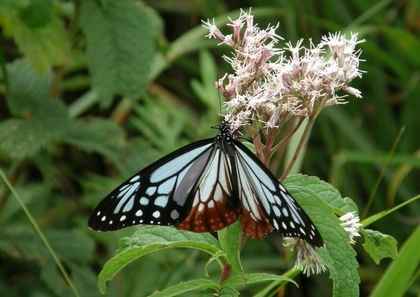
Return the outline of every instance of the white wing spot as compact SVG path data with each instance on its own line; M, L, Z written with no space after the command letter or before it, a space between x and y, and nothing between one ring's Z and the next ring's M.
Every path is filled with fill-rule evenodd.
M120 217L120 221L124 221L126 219L126 215L123 215Z
M106 216L103 216L101 219L101 221L105 221L106 220Z
M137 217L141 217L143 215L143 211L142 210L138 210L135 214Z
M160 215L160 211L157 211L153 212L152 216L156 218L159 218L161 214Z
M295 225L291 220L290 224L291 228L293 228L294 230L295 226Z
M204 204L202 203L201 202L198 208L199 213L200 212L203 211L204 207Z
M142 197L139 202L140 202L141 205L147 205L149 203L149 199L145 197Z
M302 234L306 235L306 233L304 229L300 227L299 229Z
M284 223L286 222L282 222L282 226L284 230L287 230L288 228L286 224Z

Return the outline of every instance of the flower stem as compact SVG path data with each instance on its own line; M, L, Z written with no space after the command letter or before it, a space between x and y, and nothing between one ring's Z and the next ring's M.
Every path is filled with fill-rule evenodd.
M305 145L313 124L314 122L314 118L312 117L308 117L308 121L306 125L303 133L299 141L298 145L292 158L279 180L281 182L286 178L296 162L297 159L302 149Z

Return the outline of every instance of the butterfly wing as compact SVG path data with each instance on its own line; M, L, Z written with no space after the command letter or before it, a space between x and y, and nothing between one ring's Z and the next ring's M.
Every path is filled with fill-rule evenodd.
M99 231L111 231L138 224L167 225L173 225L182 221L188 216L195 198L195 189L214 149L214 139L206 139L191 144L177 150L153 163L130 178L114 190L105 198L99 204L92 213L87 224L91 229Z
M239 198L234 194L231 177L232 167L231 159L217 143L213 149L209 161L197 183L195 194L190 212L187 218L175 226L180 229L198 232L211 232L220 230L230 225L238 220L239 214Z
M323 246L323 241L321 236L308 216L289 193L259 159L241 143L235 140L234 143L236 150L236 175L238 187L237 191L241 202L241 223L243 231L252 237L260 239L270 232L274 229L284 236L301 238L315 246Z

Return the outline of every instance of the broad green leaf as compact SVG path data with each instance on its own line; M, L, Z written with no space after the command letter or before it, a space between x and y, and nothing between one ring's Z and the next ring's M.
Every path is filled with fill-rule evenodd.
M332 209L324 202L327 201L341 209L345 209L349 211L353 211L353 204L341 198L340 193L331 186L315 177L308 177L299 175L295 175L286 179L284 184L296 200L302 207L309 216L316 226L324 240L325 244L324 248L317 248L315 249L321 258L324 265L328 267L330 271L330 276L333 281L333 296L358 296L360 279L357 272L358 264L355 258L356 253L349 242L349 237L341 225L341 221L332 213Z
M33 156L42 148L51 142L59 140L69 126L69 121L67 113L67 108L59 100L46 100L47 92L52 79L50 71L43 75L36 74L23 58L12 63L7 65L9 84L9 88L6 96L8 105L12 114L23 119L9 119L0 123L0 148L11 157L19 159L29 156Z
M211 280L205 279L197 279L199 280L195 280L181 283L168 288L162 291L151 294L149 297L162 297L181 296L185 293L201 289L212 288L214 289L213 294L218 288L218 284L215 282Z
M370 296L374 297L391 296L395 297L406 296L407 291L412 282L418 277L418 266L420 262L420 255L419 251L420 241L420 226L418 226L404 244L401 248L398 256L391 264L383 275L379 282Z
M194 233L177 229L173 227L159 226L144 226L134 233L132 237L128 237L124 238L119 241L119 248L116 255L106 263L98 278L98 286L101 292L105 292L105 285L106 281L110 280L123 268L131 262L149 253L166 248L172 248L176 247L183 248L192 248L201 250L213 255L217 253L221 248L218 242L213 236L208 233Z
M87 54L90 73L91 73L93 86L97 91L104 105L108 105L113 95L118 94L134 99L144 92L148 82L150 64L153 56L152 21L149 11L141 2L130 0L113 1L109 0L98 1L94 0L84 0L81 7L80 23L87 36L88 42Z
M219 231L218 232L218 238L221 246L226 255L227 262L231 265L233 270L237 273L243 273L242 264L241 266L240 256L242 236L242 230L239 221L238 221L233 224Z
M391 236L383 234L378 231L371 230L367 229L363 229L361 233L362 233L365 239L365 243L363 245L365 249L370 255L376 264L379 264L381 259L388 257L394 259L396 259L398 253L397 248L397 241Z
M70 55L70 44L65 31L63 23L59 18L54 16L47 24L41 27L30 27L19 18L17 17L12 18L12 22L13 34L17 44L36 72L40 74L44 73L53 66L65 64Z
M312 176L308 176L298 174L294 175L288 176L284 183L285 186L290 183L290 184L297 185L310 189L314 192L329 205L336 208L341 210L344 213L356 211L358 214L358 209L356 205L353 200L347 197L343 198L338 190L331 185L324 181L323 181L316 177Z

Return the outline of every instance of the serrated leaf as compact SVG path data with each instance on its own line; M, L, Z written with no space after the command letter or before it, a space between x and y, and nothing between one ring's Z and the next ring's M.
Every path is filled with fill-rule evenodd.
M42 75L36 74L26 59L18 59L11 63L8 63L6 67L8 75L8 89L6 95L7 104L12 115L20 117L28 117L32 115L37 108L43 108L39 106L45 100L52 80L52 72L48 71Z
M331 203L337 207L343 209L352 209L352 203L342 201L340 193L331 186L317 178L309 177L298 175L286 179L284 184L291 194L302 207L314 223L319 231L324 240L325 244L324 248L316 248L316 251L321 258L324 265L328 267L330 271L330 276L333 281L333 296L359 296L359 285L360 281L357 270L358 266L357 260L355 259L356 253L349 242L349 237L341 225L341 221L334 215L331 208L325 201Z
M218 238L223 251L226 253L226 257L227 261L235 272L240 274L244 272L243 271L240 259L240 255L242 236L242 230L239 221L238 221L233 224L219 231L218 232Z
M70 43L67 37L62 20L55 16L54 15L50 22L41 27L30 27L18 17L12 18L13 35L19 48L24 54L36 72L40 74L44 73L53 66L64 64L70 54Z
M185 293L201 289L210 288L214 288L214 290L218 290L218 284L215 282L211 280L205 279L197 279L199 280L195 280L181 283L168 288L162 291L153 293L148 297L165 297L178 296L182 296L183 293Z
M159 226L144 226L134 233L132 237L128 237L124 238L119 241L119 247L115 256L107 262L98 277L98 286L101 293L105 292L105 285L106 281L111 280L120 270L131 262L149 253L166 248L172 248L176 247L183 248L192 248L201 250L213 255L217 253L221 248L217 240L208 233L196 233L180 230L173 227Z
M329 205L339 209L344 213L356 211L354 212L358 213L358 209L356 205L353 200L347 197L343 198L338 190L331 185L326 182L319 179L318 177L297 174L288 176L284 182L285 185L289 183L310 189L314 192L320 197Z
M87 53L89 68L92 78L93 87L97 90L104 105L108 105L112 96L117 93L130 98L136 98L144 92L148 82L150 65L153 57L153 43L151 17L149 19L149 12L141 2L130 0L115 1L109 0L99 1L87 0L82 3L81 10L80 23L88 38L88 44Z
M388 257L394 259L396 259L398 253L397 248L397 242L392 236L380 233L381 232L368 229L365 229L361 232L365 239L365 243L363 245L365 249L369 254L372 258L376 264L379 264L381 259Z

